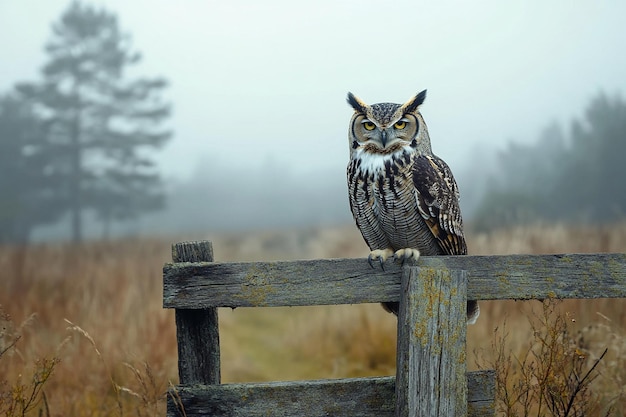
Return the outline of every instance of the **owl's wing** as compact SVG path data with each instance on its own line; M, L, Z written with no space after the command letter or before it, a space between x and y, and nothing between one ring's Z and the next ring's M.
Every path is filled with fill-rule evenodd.
M467 255L467 247L464 236L462 220L459 203L459 194L458 187L450 169L444 161L433 155L419 155L414 162L413 171L413 181L416 191L417 206L420 213L445 254L452 255Z

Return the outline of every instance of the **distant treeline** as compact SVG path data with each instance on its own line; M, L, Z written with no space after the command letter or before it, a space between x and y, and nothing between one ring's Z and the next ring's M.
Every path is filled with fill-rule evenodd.
M153 154L173 136L164 125L170 116L170 104L162 97L169 83L163 78L127 78L128 69L140 62L140 54L130 46L130 35L120 29L116 15L92 5L73 2L53 25L51 36L45 47L47 58L38 80L16 83L12 90L0 94L0 242L26 243L32 240L102 238L118 236L202 233L216 231L316 226L352 222L347 201L345 166L305 173L269 161L261 167L236 166L219 155L207 155L189 180L162 179ZM599 94L591 101L583 116L565 130L555 123L546 128L534 145L511 144L495 156L493 149L470 156L471 170L452 167L461 188L461 204L467 225L486 230L509 225L559 221L602 223L622 218L626 210L626 162L626 104L620 97Z
M533 145L512 143L502 152L485 149L467 159L477 164L471 169L453 166L461 191L461 203L467 226L481 231L518 224L545 222L583 222L588 224L613 221L622 218L626 205L626 189L621 183L626 177L626 165L620 161L626 153L626 104L619 98L600 94L590 102L584 117L573 121L567 131L554 123L547 127ZM165 207L158 211L143 213L135 219L114 222L109 228L91 213L85 216L85 235L89 237L147 235L199 235L214 232L304 227L351 223L344 166L318 171L302 172L268 161L260 166L233 166L225 155L206 155L199 160L190 178L184 180L171 178L164 180ZM70 219L68 216L51 226L36 229L35 239L67 239Z
M565 130L555 123L544 130L535 144L526 145L510 143L507 149L498 154L496 171L488 180L485 193L472 218L472 224L481 231L514 224L525 224L543 222L607 223L623 218L626 212L626 104L620 96L611 96L601 93L592 100L582 118L573 120L569 129Z
M291 167L268 163L255 167L232 166L226 157L212 156L203 156L189 179L165 179L166 205L162 210L142 214L139 218L130 221L114 222L109 231L110 237L135 236L180 236L199 237L218 232L235 232L312 227L349 224L353 222L348 203L345 167L341 166L331 171L311 172L297 172ZM62 222L43 228L37 228L34 238L40 240L66 239L69 219L65 218ZM102 223L89 214L85 216L85 235L94 238L101 238L106 235Z

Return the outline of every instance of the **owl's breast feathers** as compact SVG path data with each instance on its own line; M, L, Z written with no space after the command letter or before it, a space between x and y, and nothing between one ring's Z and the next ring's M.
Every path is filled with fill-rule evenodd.
M405 150L391 155L355 155L348 165L348 182L350 198L350 206L357 225L371 250L390 248L395 250L410 247L419 249L423 255L460 255L468 253L463 233L457 185L448 166L444 161L433 155L422 155Z

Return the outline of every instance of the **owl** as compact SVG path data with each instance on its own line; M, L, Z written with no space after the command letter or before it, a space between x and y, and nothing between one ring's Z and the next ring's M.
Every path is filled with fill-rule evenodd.
M347 176L350 207L357 226L371 251L368 258L371 267L376 261L383 269L385 261L389 258L402 263L417 260L420 255L466 255L467 251L460 208L458 187L450 169L444 161L433 154L427 127L419 108L426 96L426 89L403 104L387 103L367 104L349 92L346 100L354 110L349 127L350 160L347 169ZM467 301L467 323L474 323L480 313L477 301ZM384 308L398 315L398 303L383 303Z

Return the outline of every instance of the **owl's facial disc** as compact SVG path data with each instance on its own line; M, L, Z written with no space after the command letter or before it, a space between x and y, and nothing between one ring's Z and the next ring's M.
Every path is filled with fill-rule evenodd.
M411 126L411 121L409 118L403 117L390 124L380 125L364 117L360 122L361 128L361 135L366 144L372 144L381 149L387 149L392 147L401 142L410 142L411 139L407 136Z

